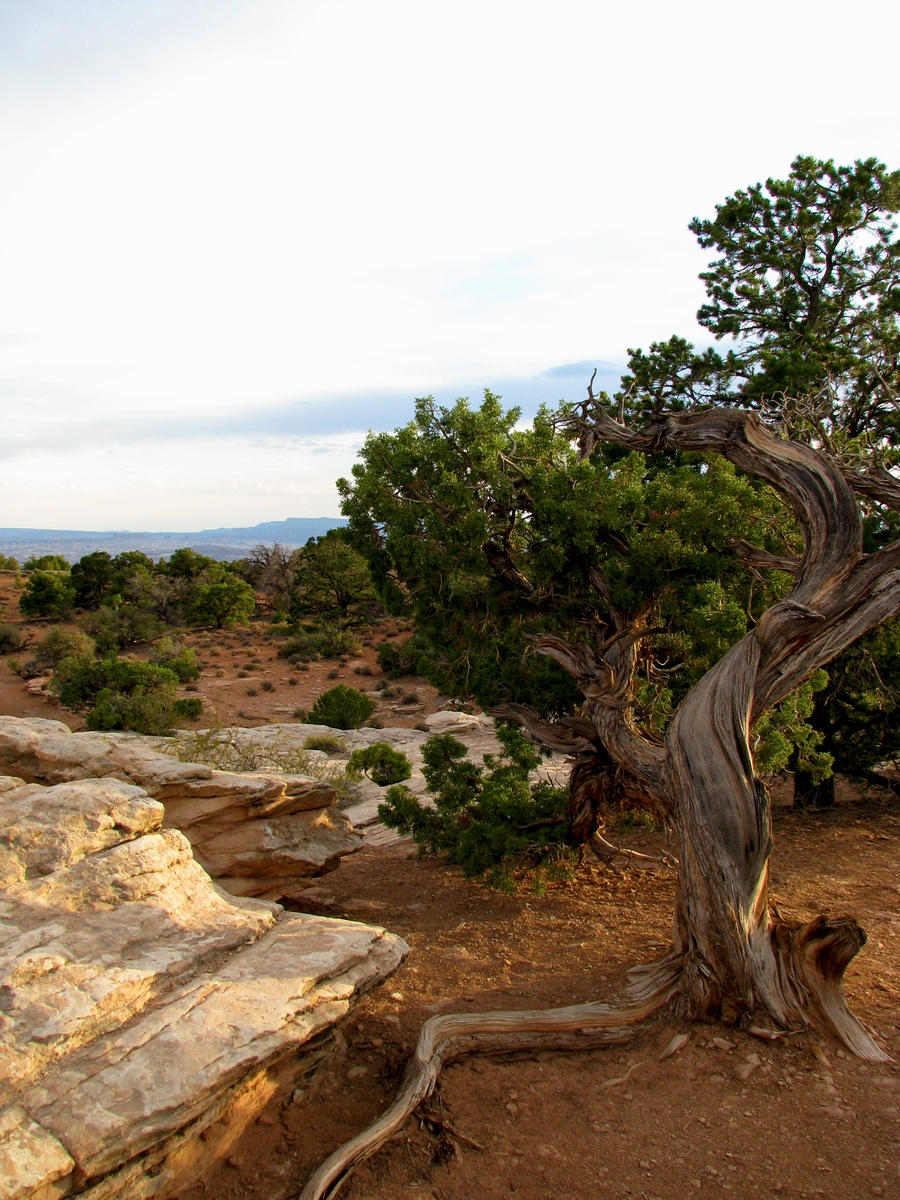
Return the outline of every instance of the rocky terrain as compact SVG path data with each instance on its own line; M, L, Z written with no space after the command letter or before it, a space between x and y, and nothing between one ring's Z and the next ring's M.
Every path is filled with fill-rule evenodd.
M135 784L108 777L45 786L6 776L0 779L0 1017L0 1196L5 1200L44 1200L48 1197L167 1197L215 1160L276 1091L303 1089L321 1061L335 1029L364 993L397 969L407 947L384 929L329 918L286 913L276 904L230 896L210 881L181 832L163 828L164 807ZM206 1132L215 1121L221 1122L215 1137Z

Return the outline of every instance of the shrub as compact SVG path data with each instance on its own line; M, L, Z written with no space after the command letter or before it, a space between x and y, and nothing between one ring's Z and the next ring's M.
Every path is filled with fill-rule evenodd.
M54 668L65 658L86 659L93 657L96 650L95 642L84 631L56 626L51 629L35 651L35 657L38 662Z
M375 783L381 787L399 783L411 776L412 770L409 760L403 753L394 749L386 742L377 742L365 748L354 750L349 759L349 768L361 770Z
M310 735L304 742L304 747L309 750L316 750L331 754L337 754L346 750L346 741L342 738L328 734Z
M83 627L95 640L98 652L102 655L110 655L127 646L147 643L158 637L163 628L162 621L151 611L135 603L123 602L114 606L102 605L83 620Z
M341 684L319 695L308 715L308 722L316 724L321 724L340 729L355 729L361 727L374 711L374 706L369 697L351 687Z
M180 640L167 635L160 639L151 650L149 657L150 662L163 666L174 672L182 683L197 679L200 673L195 650L187 646Z
M19 599L19 607L22 614L27 617L64 617L70 613L75 604L75 589L71 582L69 571L34 569L29 575L25 588Z
M413 837L426 852L444 854L468 875L486 874L489 883L508 889L514 868L533 868L559 861L567 855L565 810L567 793L543 781L531 782L530 773L540 762L540 754L520 731L501 727L496 731L504 749L501 756L485 756L483 767L468 761L465 746L449 734L431 738L423 748L423 772L430 792L434 795L435 808L426 808L403 783L391 787L378 810L380 819L388 826Z
M412 637L397 645L383 641L378 647L377 654L379 664L383 672L390 678L396 678L417 673L418 661L421 655L421 647L416 646Z
M55 554L47 554L39 556L30 556L24 561L22 569L26 572L32 572L36 570L56 572L69 572L70 564L63 555Z
M54 689L63 705L75 711L86 711L86 724L89 729L98 730L127 729L146 734L164 734L169 732L180 713L175 694L178 680L174 672L155 664L129 661L110 657L87 659L65 658L58 664L54 678ZM183 701L191 711L196 708L198 700Z
M8 623L0 623L0 654L14 653L22 649L26 643L26 638L23 632L18 627Z
M8 571L13 572L18 571L19 567L18 560L14 557L0 554L0 571Z
M358 637L348 629L334 622L324 622L313 630L302 630L291 637L281 646L278 652L279 656L293 660L317 658L333 659L346 655L354 655L359 653L361 647Z

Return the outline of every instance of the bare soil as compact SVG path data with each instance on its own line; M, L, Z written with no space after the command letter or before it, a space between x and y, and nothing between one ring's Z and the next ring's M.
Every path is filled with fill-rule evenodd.
M733 1028L659 1020L627 1044L577 1053L538 1052L464 1061L448 1067L430 1104L343 1187L345 1200L386 1200L415 1195L434 1200L567 1200L614 1197L665 1200L695 1196L855 1199L871 1196L900 1197L900 802L885 793L862 794L842 783L835 809L801 816L790 808L784 786L776 806L771 894L785 914L805 921L820 912L855 915L870 939L846 974L848 999L894 1062L863 1063L805 1031L767 1042ZM384 925L407 939L411 955L390 982L364 1002L341 1032L328 1066L308 1093L275 1097L214 1170L178 1200L280 1200L296 1196L315 1165L389 1106L424 1019L439 1011L545 1007L617 996L629 966L658 956L668 941L676 879L665 867L581 865L572 884L552 885L544 895L495 893L432 858L421 858L409 842L364 849L304 894L301 904L310 911ZM377 640L397 632L392 624L371 631L360 659L293 672L261 626L242 631L202 631L188 636L206 665L196 686L210 715L222 724L285 721L337 681L375 691ZM79 719L37 696L0 663L0 714L53 716L78 729ZM398 694L380 699L378 715L385 725L415 724L440 701L424 683L409 679ZM664 834L629 828L616 836L633 849L653 853L664 845ZM0 620L18 619L9 577L0 577L7 608ZM688 1041L667 1058L662 1053L683 1032Z

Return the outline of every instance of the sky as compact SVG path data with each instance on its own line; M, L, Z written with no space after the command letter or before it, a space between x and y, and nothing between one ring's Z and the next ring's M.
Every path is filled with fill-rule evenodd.
M706 257L686 227L740 187L787 174L798 152L847 163L872 155L900 167L900 122L895 59L900 13L893 1L759 0L753 5L562 0L0 0L0 526L186 531L340 512L335 478L348 474L368 430L390 430L410 420L415 396L479 398L486 386L531 414L539 403L583 397L592 369L613 390L629 350L676 333L707 342L695 320Z

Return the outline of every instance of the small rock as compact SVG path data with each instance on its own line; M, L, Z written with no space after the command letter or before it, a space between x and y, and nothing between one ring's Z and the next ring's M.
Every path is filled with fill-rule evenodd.
M659 1056L660 1061L664 1060L678 1052L689 1041L689 1034L681 1032L674 1035Z
M735 1048L736 1044L733 1042L721 1037L714 1037L712 1040L712 1044L719 1049L725 1051L729 1051Z
M761 1058L755 1053L751 1053L741 1062L735 1065L734 1072L737 1078L742 1081L747 1080L750 1076L761 1064Z

